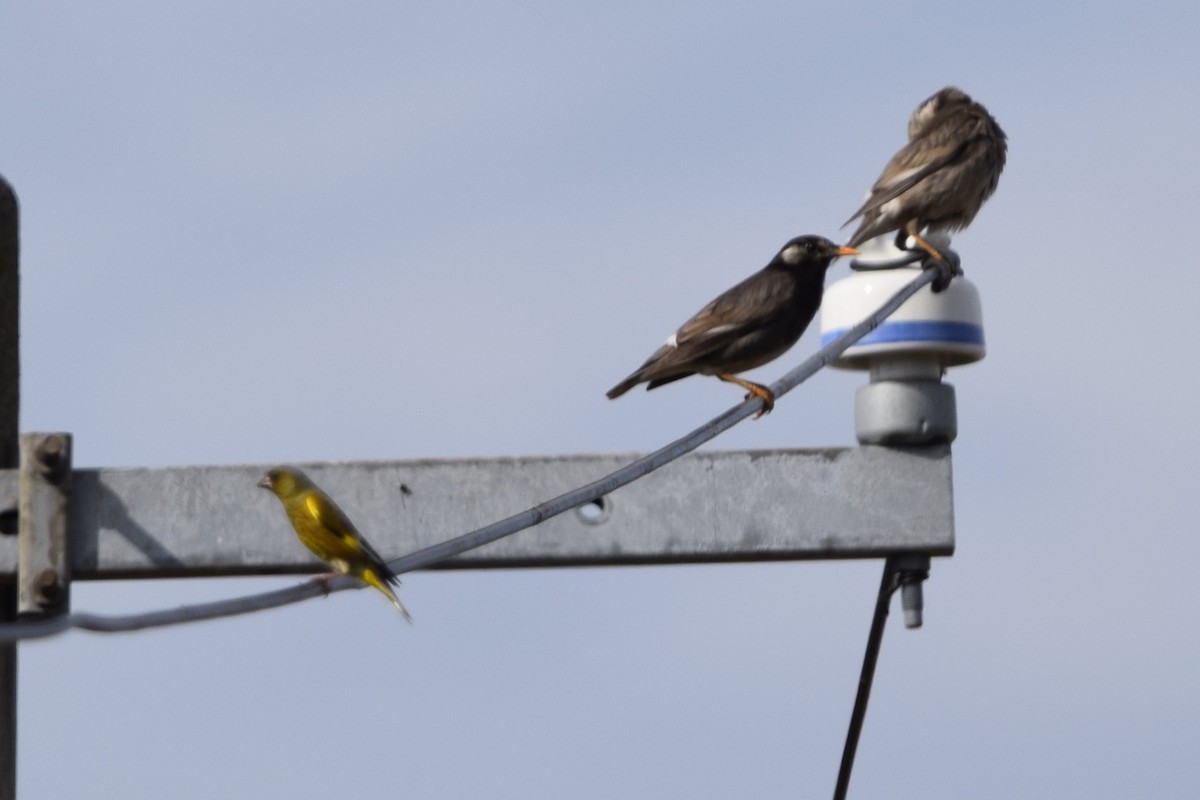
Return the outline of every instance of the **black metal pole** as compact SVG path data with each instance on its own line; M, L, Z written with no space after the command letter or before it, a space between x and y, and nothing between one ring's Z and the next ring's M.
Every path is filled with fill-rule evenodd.
M19 467L19 283L18 260L18 209L15 194L7 182L0 176L0 468L14 469ZM0 800L16 800L17 722L17 643L0 643ZM0 621L10 621L16 619L17 599L16 580L10 583L0 583ZM15 534L15 509L7 517L2 535Z
M888 558L885 562L860 676L858 689L852 713L834 794L834 800L845 800L854 763L857 747L864 722L889 609L891 597L897 586L897 568L894 558Z

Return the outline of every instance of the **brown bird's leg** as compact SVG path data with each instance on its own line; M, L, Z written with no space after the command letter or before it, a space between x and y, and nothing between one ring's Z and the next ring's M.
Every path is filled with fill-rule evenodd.
M911 222L906 227L906 232L909 237L913 238L918 246L927 253L937 262L940 275L931 286L931 290L937 294L947 288L955 273L953 265L930 243L920 236L915 227L915 223Z
M746 400L753 396L763 399L763 407L754 415L756 419L772 411L774 406L775 396L767 387L742 379L731 373L726 372L716 375L720 380L736 384L749 391Z
M935 259L942 262L946 262L941 253L931 244L922 237L917 232L913 223L909 223L906 229L907 236L913 238L918 246Z

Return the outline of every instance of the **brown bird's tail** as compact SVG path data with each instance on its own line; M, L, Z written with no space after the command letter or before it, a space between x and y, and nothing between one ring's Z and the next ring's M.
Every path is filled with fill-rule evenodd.
M889 226L886 220L881 222L878 214L872 215L868 213L846 242L846 246L855 248L867 241L883 233L888 232ZM842 224L843 228L848 225L860 216L862 211Z

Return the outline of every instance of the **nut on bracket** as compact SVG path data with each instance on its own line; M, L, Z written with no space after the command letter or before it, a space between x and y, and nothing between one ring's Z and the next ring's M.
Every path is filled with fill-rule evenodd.
M70 435L58 434L49 434L42 437L36 446L34 455L36 463L40 471L52 482L57 483L63 479L65 473L69 473L70 467Z

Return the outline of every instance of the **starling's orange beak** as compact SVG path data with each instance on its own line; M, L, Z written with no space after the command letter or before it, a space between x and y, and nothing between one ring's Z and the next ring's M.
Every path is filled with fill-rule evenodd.
M838 248L837 252L839 256L849 256L858 255L859 251L855 248L843 246Z

